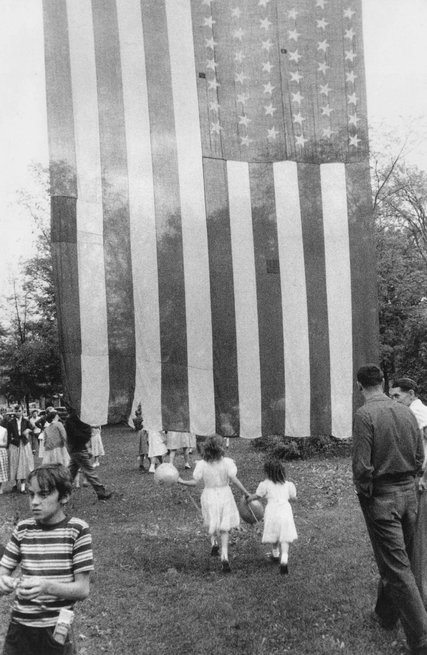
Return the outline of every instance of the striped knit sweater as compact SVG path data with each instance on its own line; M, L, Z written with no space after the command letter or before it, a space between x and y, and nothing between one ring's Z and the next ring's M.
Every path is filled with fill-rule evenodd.
M12 572L19 564L21 567L21 575L51 578L61 582L73 582L75 574L93 570L93 557L91 536L88 525L79 518L67 518L53 526L39 524L32 518L19 522L14 531L1 560L0 565ZM12 610L12 620L27 626L36 627L54 626L61 608L72 609L74 602L63 599L48 600L40 596L36 602L16 598Z

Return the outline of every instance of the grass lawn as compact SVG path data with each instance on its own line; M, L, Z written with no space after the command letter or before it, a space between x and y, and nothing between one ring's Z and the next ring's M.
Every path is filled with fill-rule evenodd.
M399 655L406 652L402 630L384 632L369 618L376 591L377 574L362 516L352 488L350 460L346 458L318 459L291 462L287 465L288 477L296 483L298 497L293 509L299 538L290 550L289 576L280 576L277 567L266 561L266 549L261 543L262 525L250 526L246 524L232 532L230 554L231 574L222 574L218 558L210 558L210 543L204 532L198 508L200 489L179 486L168 488L154 484L152 475L139 472L136 461L137 437L129 428L108 427L102 432L106 453L98 470L102 480L119 493L110 501L98 502L92 488L76 489L69 505L69 513L86 520L92 529L96 566L89 599L77 605L75 630L79 655L98 655L103 652L118 655L282 655L286 653L294 655ZM237 462L239 479L253 492L262 477L263 455L248 441L236 439L230 442L229 455ZM0 497L0 543L5 544L16 520L29 516L27 497L10 493L8 484L7 493ZM0 597L0 645L7 627L11 597ZM182 456L177 456L176 465L183 468Z

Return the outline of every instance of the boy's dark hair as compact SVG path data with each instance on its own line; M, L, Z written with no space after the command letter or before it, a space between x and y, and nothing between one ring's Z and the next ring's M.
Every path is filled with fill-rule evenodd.
M375 387L382 384L384 377L382 370L375 364L367 364L359 368L357 372L357 381L361 384L363 388L371 387Z
M411 390L413 390L416 396L418 393L418 386L416 382L410 378L406 377L402 377L394 381L392 386L395 387L399 387L402 391L407 392Z
M27 479L29 484L35 477L41 490L48 493L58 490L59 498L60 499L71 494L72 488L72 479L68 468L59 463L51 463L42 465L33 470L29 475Z
M278 459L274 458L270 458L265 461L264 467L264 471L268 479L275 483L284 483L286 480L286 473L284 463Z
M225 453L223 445L223 438L218 435L214 435L209 437L204 441L203 446L203 452L202 456L205 461L215 461L219 460L223 457Z

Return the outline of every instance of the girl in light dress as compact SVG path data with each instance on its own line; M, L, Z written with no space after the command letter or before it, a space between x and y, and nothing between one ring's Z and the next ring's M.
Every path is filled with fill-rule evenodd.
M191 469L190 454L195 447L196 449L196 438L195 434L188 432L167 431L166 436L166 443L169 453L169 462L174 465L175 456L178 450L183 449L184 461L184 465L185 469Z
M195 486L200 480L205 484L201 496L201 506L204 524L208 529L211 540L211 555L219 555L219 539L221 543L221 555L222 569L225 573L231 571L228 559L228 553L229 533L232 528L238 527L240 520L239 512L229 483L233 482L247 497L250 495L237 477L237 468L233 460L224 456L223 438L215 435L208 438L203 445L203 459L197 462L193 474L193 480L185 480L178 477L178 482L184 485Z
M101 426L91 426L91 433L90 450L92 454L93 466L98 468L99 464L99 457L105 455L101 434Z
M148 434L148 457L150 461L149 473L155 473L156 464L160 464L163 460L163 456L167 454L168 450L165 443L165 435L161 431L153 430L147 430Z
M70 457L67 448L67 437L64 425L60 422L58 414L55 410L50 410L46 416L46 422L44 428L44 444L42 464L60 463L67 467L70 461Z
M296 489L294 484L286 479L285 466L279 459L273 458L266 461L264 468L266 478L259 484L255 493L249 497L249 501L257 499L267 499L264 517L264 527L262 543L272 544L272 550L268 556L270 560L280 562L280 574L288 574L288 554L290 544L297 539L297 534L291 505L289 501L296 498Z
M3 483L9 481L9 470L8 447L8 436L7 429L3 425L3 419L0 414L0 494L3 494Z

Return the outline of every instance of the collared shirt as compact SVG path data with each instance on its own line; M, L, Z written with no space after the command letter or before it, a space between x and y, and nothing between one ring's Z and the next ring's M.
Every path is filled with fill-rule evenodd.
M420 431L413 413L407 407L388 398L385 394L380 393L366 401L364 405L355 412L353 427L353 477L357 493L367 496L372 496L374 481L387 476L415 475L421 472L424 458L424 450Z
M423 404L419 398L417 398L410 404L409 408L413 413L416 419L423 438L424 450L424 460L423 469L425 469L427 464L427 440L425 437L424 430L427 426L427 405Z

